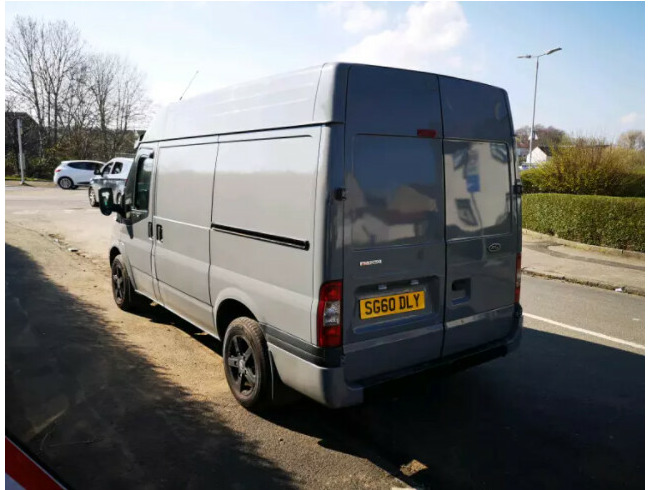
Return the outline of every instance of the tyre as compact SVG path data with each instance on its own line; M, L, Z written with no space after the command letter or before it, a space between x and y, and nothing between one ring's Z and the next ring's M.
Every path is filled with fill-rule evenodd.
M146 305L148 300L144 297L140 295L134 290L127 272L127 270L121 255L117 255L114 259L111 268L111 281L114 300L117 306L124 311L134 311Z
M69 190L74 188L75 187L73 182L70 178L66 177L63 177L58 180L58 183L59 187L65 190Z
M92 208L93 207L97 207L99 206L99 202L97 200L94 192L92 188L93 187L89 188L89 202Z
M226 332L223 349L223 359L226 378L231 391L238 402L246 408L253 411L263 409L270 403L271 385L271 378L269 357L264 336L257 322L247 317L239 317L231 322Z
M122 194L118 192L116 196L116 200L115 203L119 205L121 205Z

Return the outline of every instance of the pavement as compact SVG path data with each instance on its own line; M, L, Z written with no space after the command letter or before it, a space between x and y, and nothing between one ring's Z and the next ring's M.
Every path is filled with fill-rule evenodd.
M569 282L621 292L645 296L645 259L642 253L624 254L620 251L598 247L588 247L584 249L584 245L557 239L551 236L534 233L524 230L523 238L522 269L523 274L562 280Z

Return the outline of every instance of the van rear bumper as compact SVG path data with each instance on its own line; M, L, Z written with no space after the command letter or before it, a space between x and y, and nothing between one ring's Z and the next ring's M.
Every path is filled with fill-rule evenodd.
M331 408L337 408L361 404L364 399L364 390L368 387L424 371L435 370L456 370L479 364L508 354L516 349L520 344L523 326L523 316L521 307L515 304L515 313L513 317L512 328L506 337L453 355L359 381L354 383L346 382L344 365L330 367L316 364L304 358L295 351L293 353L274 343L273 337L267 338L268 347L277 374L283 383L301 393Z

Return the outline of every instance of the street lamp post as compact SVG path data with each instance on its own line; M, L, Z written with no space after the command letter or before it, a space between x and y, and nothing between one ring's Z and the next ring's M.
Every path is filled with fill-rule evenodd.
M527 163L532 163L532 155L534 132L535 115L536 107L536 97L538 76L539 62L540 57L552 54L558 51L562 50L562 48L558 47L539 55L526 55L518 56L518 58L524 58L528 59L535 58L536 60L536 65L535 86L534 90L533 111L531 130L529 140L529 153L527 159Z

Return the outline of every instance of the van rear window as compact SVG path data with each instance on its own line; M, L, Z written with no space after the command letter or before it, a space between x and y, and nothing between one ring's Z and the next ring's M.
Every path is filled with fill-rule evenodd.
M444 133L444 138L457 138L478 140L511 141L513 132L509 112L509 107L505 91L496 87L458 79L440 76L440 84Z
M511 203L508 146L501 143L487 142L445 141L446 216L447 224L447 239L463 238L508 233L511 229Z
M369 135L356 135L354 139L353 176L348 177L348 191L347 208L352 225L352 241L355 249L374 248L385 246L421 244L428 242L442 235L443 226L442 155L440 142L422 138L392 137Z

